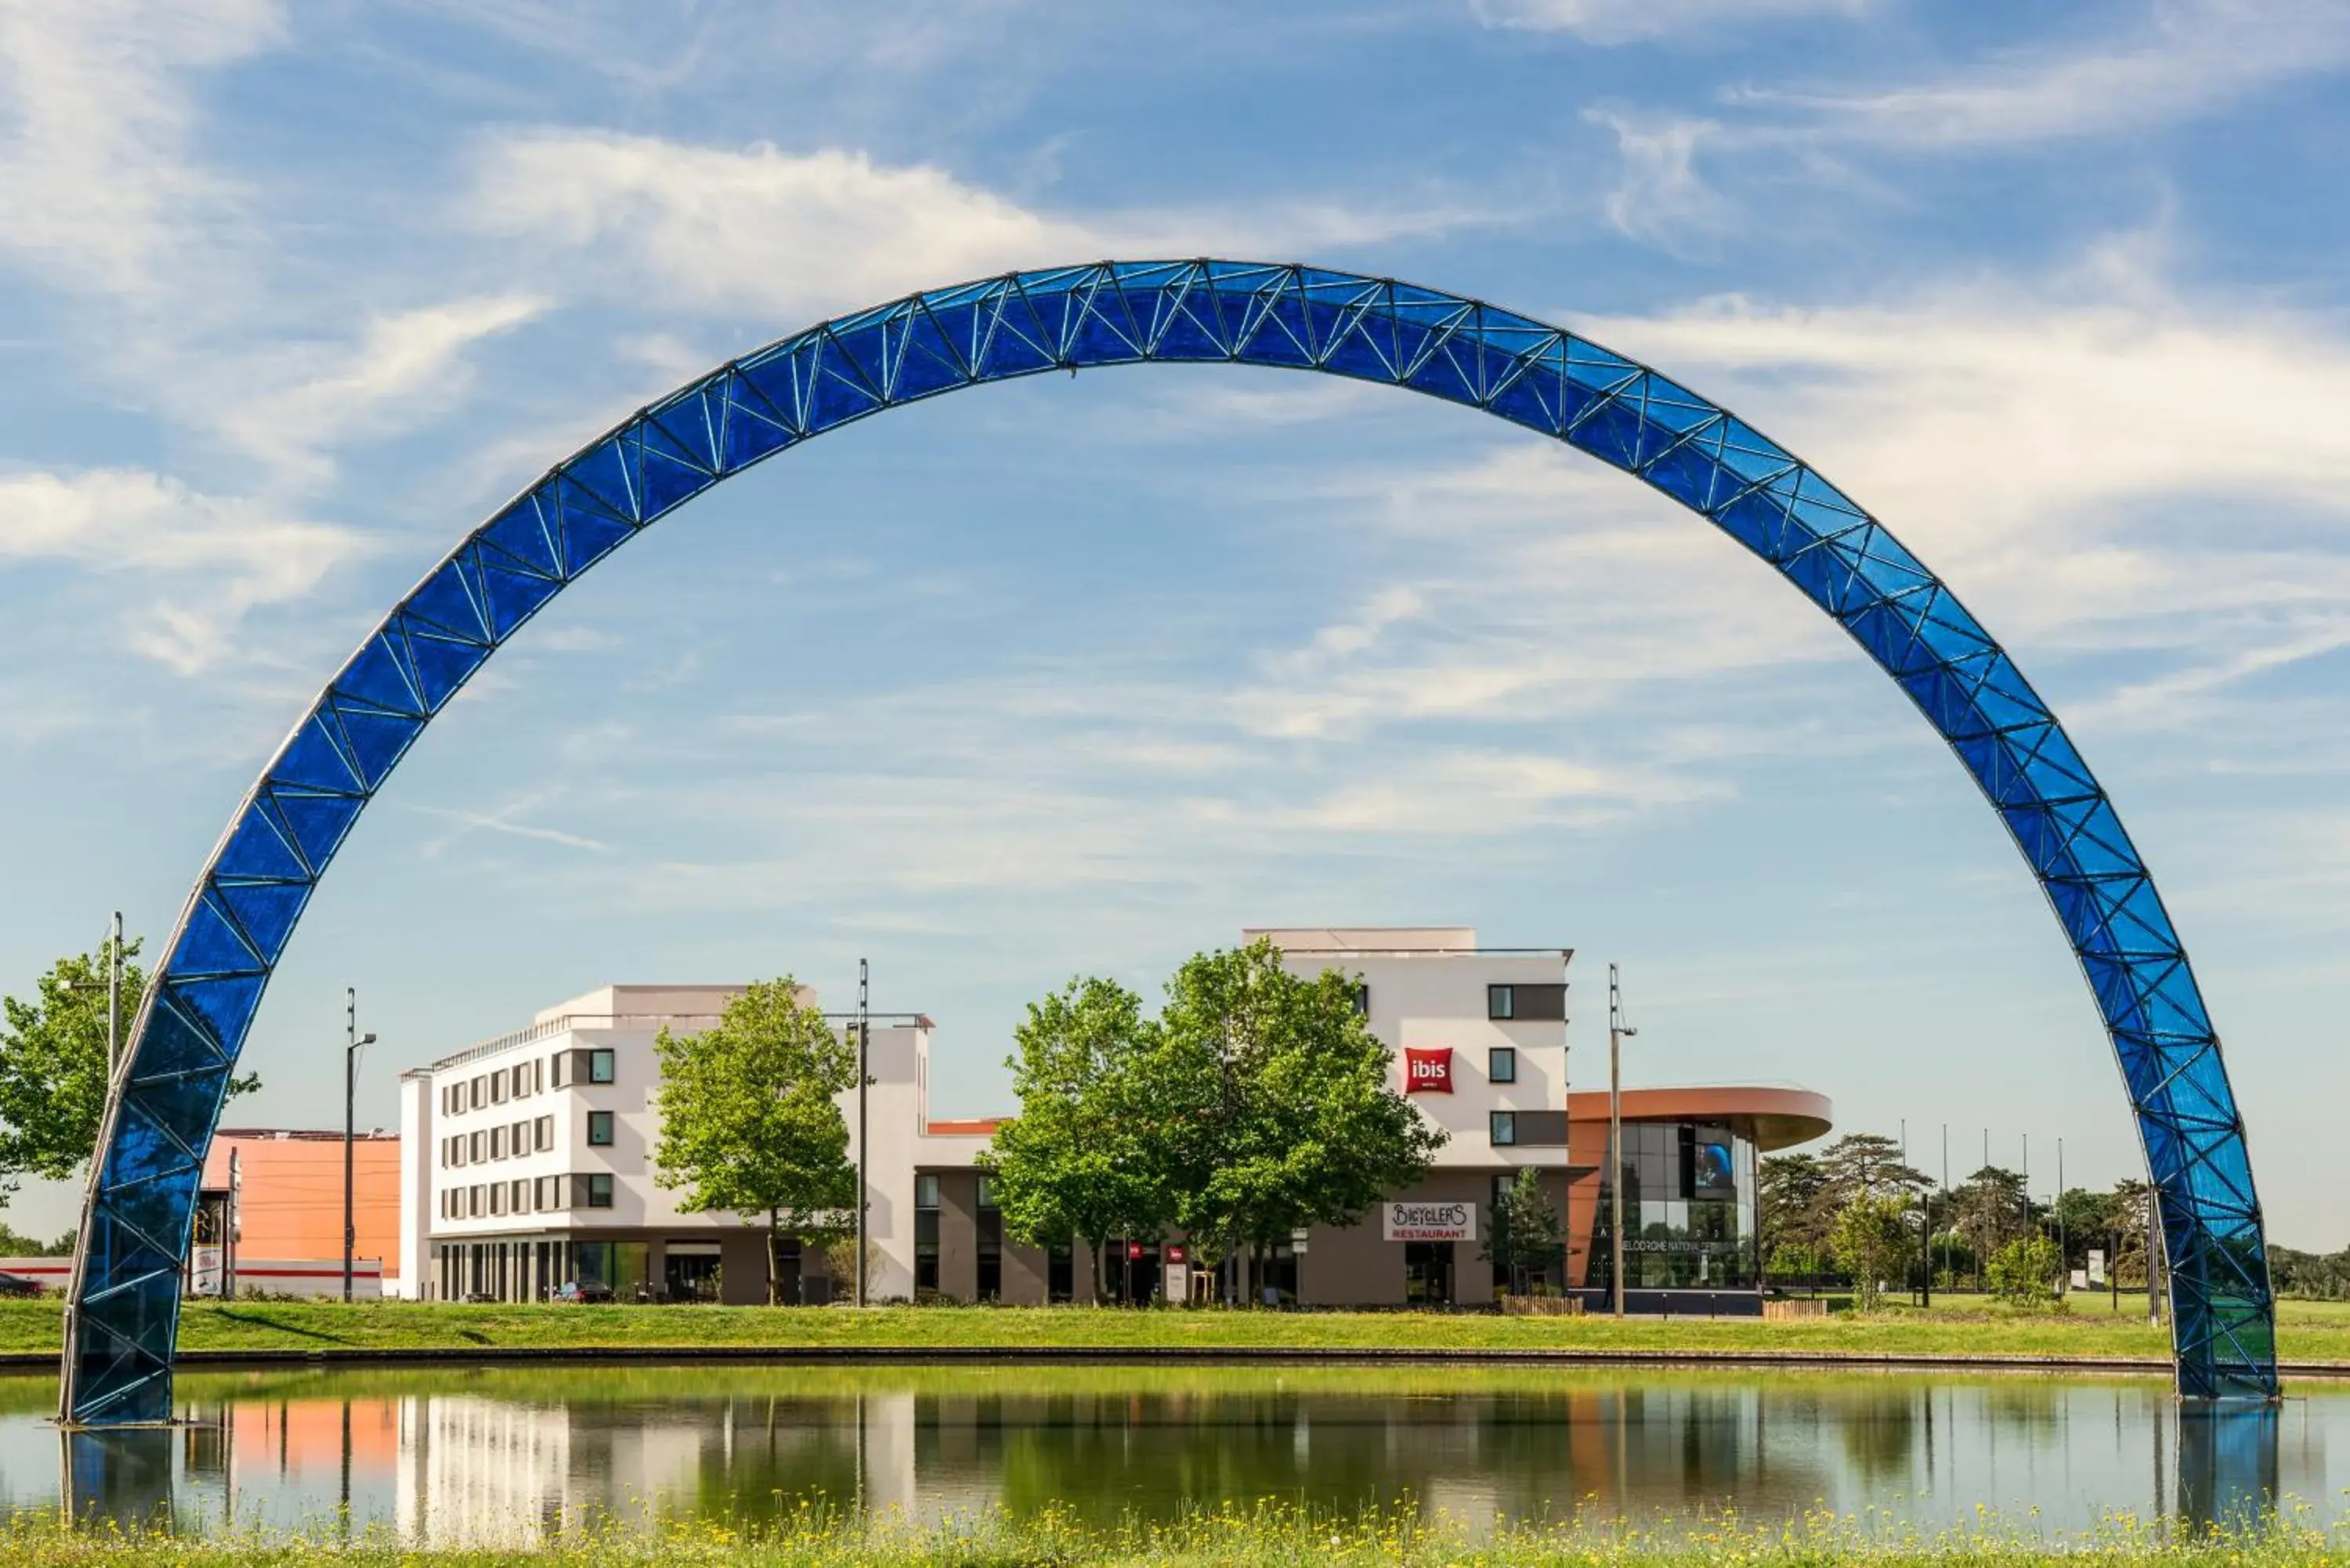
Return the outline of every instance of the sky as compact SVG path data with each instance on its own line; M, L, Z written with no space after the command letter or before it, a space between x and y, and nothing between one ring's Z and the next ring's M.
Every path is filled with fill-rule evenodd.
M1431 284L1577 328L1708 393L1818 466L1945 577L2050 700L2113 794L2170 904L2226 1045L2273 1236L2303 1248L2350 1245L2332 1147L2350 1087L2339 1023L2350 1010L2350 299L2344 275L2350 11L2321 0L1930 5L1920 0L1451 0L1332 6L456 0L0 0L0 989L22 996L57 954L93 948L112 909L160 946L220 829L281 737L384 610L478 520L602 428L720 361L842 310L1012 266L1170 254L1308 261ZM359 992L361 1126L396 1124L395 1075L598 985L794 975L843 1006L869 959L876 1007L933 1016L935 1111L1008 1109L1004 1053L1024 1003L1082 972L1155 991L1180 959L1258 925L1473 924L1490 945L1573 947L1575 1078L1605 1084L1605 966L1620 963L1634 1023L1627 1083L1800 1082L1936 1173L2027 1162L2035 1191L2142 1170L2112 1054L2064 940L2013 846L1929 725L1827 619L1729 540L1630 480L1518 429L1405 393L1256 369L1153 366L996 386L857 424L730 483L635 540L525 628L416 747L323 882L255 1025L232 1125L332 1126L347 985ZM28 1186L5 1218L39 1232L72 1223L73 1191Z

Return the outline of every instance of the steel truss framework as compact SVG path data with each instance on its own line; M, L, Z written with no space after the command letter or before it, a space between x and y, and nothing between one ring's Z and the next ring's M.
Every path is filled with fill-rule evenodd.
M1244 364L1323 372L1404 388L1498 415L1620 468L1704 517L1761 558L1842 626L1931 722L2007 825L2074 947L2112 1038L2157 1188L2170 1272L2179 1393L2199 1398L2274 1397L2273 1305L2244 1133L2200 994L2155 885L2102 789L2041 698L1952 592L1859 506L1744 421L1652 370L1565 331L1475 301L1384 279L1289 265L1183 261L1105 264L1025 272L925 293L824 323L720 367L577 452L461 542L363 642L276 753L217 845L182 915L116 1077L88 1193L69 1305L61 1413L75 1422L114 1423L167 1418L182 1269L200 1171L232 1071L268 979L318 880L366 806L431 721L501 645L571 582L646 526L725 478L825 431L892 407L978 384L1057 370L1159 361Z

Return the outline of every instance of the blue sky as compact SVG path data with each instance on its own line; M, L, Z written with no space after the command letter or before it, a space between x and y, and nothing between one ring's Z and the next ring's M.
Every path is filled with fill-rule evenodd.
M999 268L1125 254L1305 259L1417 279L1575 326L1704 389L1813 461L1950 579L2064 716L2158 873L2226 1041L2275 1234L2303 1247L2350 1243L2330 1159L2345 1092L2350 778L2350 327L2341 275L2350 12L2277 0L1945 7L1899 0L1491 0L1347 7L705 5L90 0L0 7L0 793L10 828L0 973L16 992L120 908L159 940L234 802L309 696L397 595L501 499L612 420L718 360L840 309ZM1247 923L1475 923L1490 942L1578 948L1578 1077L1600 1082L1603 964L1623 963L1638 1022L1633 1082L1803 1081L1937 1167L1947 1120L1956 1172L1993 1158L2100 1184L2139 1168L2112 1059L2060 933L1997 823L1923 722L1830 624L1730 543L1629 481L1494 422L1407 395L1260 371L1167 367L989 388L835 434L696 502L573 589L512 645L411 756L315 900L247 1050L268 1085L237 1122L331 1122L345 983L374 1031L361 1120L393 1119L392 1075L598 983L794 973L843 1002L869 956L879 1005L934 1014L941 1109L996 1109L1019 1003L1082 970L1144 984ZM26 1191L18 1222L67 1223L61 1194Z

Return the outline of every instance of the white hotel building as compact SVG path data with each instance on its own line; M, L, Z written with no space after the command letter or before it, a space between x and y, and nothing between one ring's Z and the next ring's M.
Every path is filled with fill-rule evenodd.
M526 1027L404 1074L401 1085L400 1288L428 1299L537 1300L569 1281L629 1300L764 1300L764 1229L738 1215L679 1212L676 1192L655 1184L657 1033L709 1027L739 987L610 985L546 1009ZM1482 950L1468 928L1263 930L1299 973L1336 967L1361 980L1370 1026L1397 1054L1398 1087L1449 1137L1428 1179L1393 1200L1445 1206L1451 1229L1394 1234L1398 1215L1383 1210L1349 1228L1314 1230L1304 1257L1281 1248L1271 1277L1299 1300L1336 1304L1490 1301L1494 1274L1477 1253L1495 1189L1524 1164L1558 1173L1553 1197L1571 1231L1565 1284L1591 1286L1606 1096L1567 1093L1566 950ZM1035 1248L1007 1240L975 1164L997 1122L933 1117L927 1095L933 1027L927 1016L875 1014L868 1111L873 1144L868 1176L870 1293L878 1301L927 1294L1038 1304L1084 1294L1088 1271L1068 1247ZM1653 1124L1641 1142L1627 1127L1625 1171L1648 1246L1636 1286L1754 1290L1739 1260L1752 1251L1754 1153L1825 1131L1826 1103L1797 1090L1659 1090L1627 1096L1626 1119ZM1187 1284L1180 1241L1100 1238L1108 1288L1138 1301ZM821 1254L786 1250L785 1300L827 1300L832 1284ZM1730 1172L1710 1191L1692 1175L1692 1159ZM852 1090L840 1100L854 1140L858 1121Z

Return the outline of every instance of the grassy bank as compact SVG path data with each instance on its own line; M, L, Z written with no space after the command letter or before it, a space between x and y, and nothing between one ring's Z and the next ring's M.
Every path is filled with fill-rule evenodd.
M1408 1511L1336 1520L1281 1509L1205 1513L1175 1524L1094 1528L1068 1520L983 1516L942 1527L847 1526L813 1508L796 1521L747 1533L712 1524L650 1534L600 1529L540 1542L420 1551L382 1533L344 1543L331 1526L298 1534L243 1533L217 1540L66 1529L51 1519L23 1519L0 1528L0 1549L19 1563L184 1564L193 1568L319 1560L362 1564L735 1563L814 1568L977 1568L986 1565L1198 1564L1211 1568L1367 1568L1371 1566L1515 1568L1569 1564L1638 1568L1736 1563L1757 1568L1803 1568L1831 1563L1956 1568L2042 1564L2173 1565L2177 1568L2286 1568L2350 1561L2350 1535L2299 1521L2271 1521L2245 1530L2202 1532L2119 1518L2083 1535L2054 1535L1992 1521L1939 1532L1820 1515L1767 1527L1729 1521L1650 1532L1575 1525L1479 1531L1451 1521L1426 1521Z
M1346 1347L1370 1350L1494 1349L1724 1353L1763 1351L1907 1355L2164 1357L2168 1353L2168 1333L2147 1327L2139 1309L2110 1313L2106 1298L2088 1296L2064 1315L2021 1314L1981 1303L1891 1308L1866 1318L1841 1313L1824 1320L1514 1318L1479 1314L899 1307L879 1309L487 1305L394 1303L190 1303L182 1318L182 1348L217 1351L562 1349L600 1347L817 1347L905 1350L1047 1346L1097 1350ZM2350 1364L2350 1303L2286 1302L2280 1309L2280 1354L2284 1360ZM0 1351L53 1352L59 1346L59 1308L53 1301L0 1302Z

